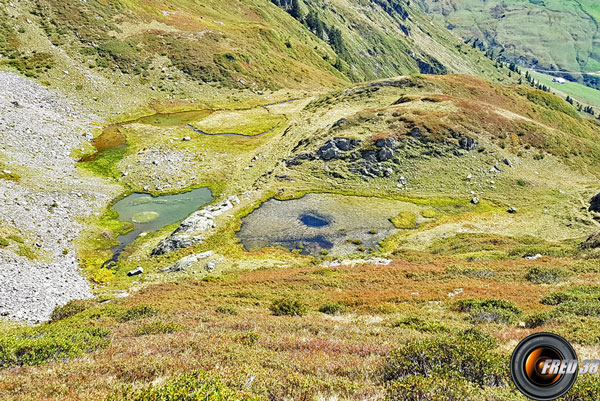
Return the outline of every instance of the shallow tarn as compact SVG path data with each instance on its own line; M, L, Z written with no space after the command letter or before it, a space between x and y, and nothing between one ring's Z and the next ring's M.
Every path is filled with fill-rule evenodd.
M142 193L134 193L117 202L112 208L119 213L119 220L132 223L133 230L124 235L117 237L120 244L112 249L114 256L110 261L115 261L126 246L133 242L139 235L145 232L153 232L167 225L182 220L201 207L213 200L212 192L207 188L198 188L188 192L171 195L166 195L155 197L151 195Z
M304 254L317 254L323 251L337 255L378 248L381 240L398 231L389 220L403 211L413 212L420 217L421 206L406 202L376 198L327 194L307 194L301 198L281 201L276 199L270 199L242 220L242 227L237 234L246 250L255 250L268 247L282 247L292 250L300 250ZM418 222L425 219L418 217Z

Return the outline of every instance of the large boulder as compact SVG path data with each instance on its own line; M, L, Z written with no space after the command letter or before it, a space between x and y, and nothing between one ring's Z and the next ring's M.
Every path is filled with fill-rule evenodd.
M598 193L591 199L590 204L589 211L597 212L600 213L600 193Z
M173 234L168 237L160 241L158 245L152 250L151 255L156 256L160 255L167 254L176 250L180 249L184 249L192 246L202 242L204 238L203 236L193 236L177 235Z

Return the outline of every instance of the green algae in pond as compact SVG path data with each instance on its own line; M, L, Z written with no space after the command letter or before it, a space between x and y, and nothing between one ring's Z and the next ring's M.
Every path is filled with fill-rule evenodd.
M212 192L207 188L199 188L188 192L177 194L154 197L148 194L140 193L134 193L119 201L112 208L119 213L119 220L133 224L133 230L117 238L120 244L112 249L114 256L111 261L115 262L125 247L133 242L142 232L153 232L165 226L182 220L201 207L213 200Z
M160 214L156 212L152 211L146 211L144 212L140 212L133 215L131 219L133 223L143 224L144 223L148 223L155 220L160 217Z

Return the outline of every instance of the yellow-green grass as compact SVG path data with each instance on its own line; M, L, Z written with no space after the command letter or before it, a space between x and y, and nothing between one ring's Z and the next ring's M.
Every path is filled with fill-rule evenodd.
M286 121L284 117L280 115L275 115L263 108L244 111L230 111L216 112L198 122L193 123L194 127L199 129L209 134L217 135L220 134L234 134L248 136L253 136L267 133L281 125L284 125Z

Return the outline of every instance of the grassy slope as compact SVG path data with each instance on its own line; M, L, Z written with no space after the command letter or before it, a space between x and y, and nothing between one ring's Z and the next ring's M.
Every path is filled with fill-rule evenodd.
M390 351L412 341L453 339L461 330L473 327L493 335L500 343L495 347L506 359L517 341L536 330L551 330L578 341L577 350L581 358L595 357L599 351L596 338L600 320L596 317L578 317L565 313L559 320L535 329L521 328L516 323L549 308L539 302L543 296L569 286L583 285L599 278L598 271L571 277L567 282L547 285L534 284L525 279L525 273L532 268L557 268L572 274L583 265L568 258L521 261L467 263L452 256L404 255L413 261L397 261L388 266L344 266L331 268L264 269L202 281L188 281L151 287L128 299L103 305L91 304L93 308L49 327L104 327L114 334L110 346L71 361L5 370L0 377L0 399L15 401L38 399L55 400L100 400L122 387L144 388L151 383L160 388L168 378L199 369L215 371L228 385L264 399L319 399L329 397L346 400L382 397L385 393L381 370ZM456 312L456 301L473 297L484 299L500 295L520 308L509 323L480 323L468 313ZM308 314L302 317L273 316L269 310L271 303L281 297L300 301L308 307ZM506 377L507 387L472 387L471 399L481 400L493 394L495 400L523 400ZM598 386L589 383L587 397L580 378L572 399L592 399ZM317 311L327 302L336 304L341 313L330 315ZM154 309L131 309L136 305L149 305ZM503 362L495 368L505 371L508 366ZM490 313L502 313L495 308Z
M386 2L343 0L334 0L323 6L318 2L306 1L304 11L315 10L320 18L328 27L335 26L341 30L348 55L342 57L346 62L345 66L350 76L357 80L363 81L422 71L427 68L439 73L460 73L484 76L494 80L507 80L506 76L498 71L490 60L481 57L481 52L470 49L439 25L435 24L420 9L416 4L402 1ZM399 9L383 9L382 4L399 4L406 15L401 14ZM425 63L420 68L419 62Z
M5 14L0 32L0 51L3 55L2 64L11 66L52 86L57 85L63 89L95 94L93 106L126 108L130 111L140 111L139 98L160 100L168 98L227 99L224 92L234 96L237 90L261 92L283 88L309 90L337 87L350 80L366 80L420 71L417 59L427 64L438 62L448 71L475 74L498 80L507 79L480 52L461 45L457 39L431 22L416 5L405 6L411 16L404 20L395 12L387 12L373 3L337 0L325 8L309 3L303 6L305 12L311 7L317 8L326 25L341 28L346 50L342 58L353 62L340 72L333 65L338 57L330 46L283 10L266 0L246 0L236 3L212 1L205 2L132 0L107 3L95 0L65 4L55 0L35 2L21 0L1 11ZM408 38L400 28L401 24L411 31Z
M462 1L447 0L442 2L423 0L421 2L427 10L468 40L478 38L504 59L515 61L527 66L548 67L570 71L579 71L594 72L600 70L600 54L598 53L599 29L598 7L591 1L559 1L555 0L540 2L510 1L492 1L484 3L470 0Z

